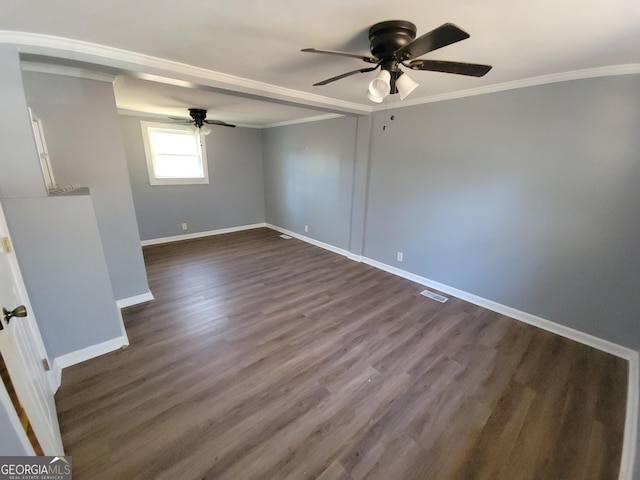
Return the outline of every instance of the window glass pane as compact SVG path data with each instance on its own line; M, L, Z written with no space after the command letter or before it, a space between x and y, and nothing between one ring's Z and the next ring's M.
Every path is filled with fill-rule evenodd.
M204 178L201 162L198 156L174 155L155 155L154 160L154 170L157 178Z
M155 154L189 155L197 155L199 145L198 144L197 137L188 133L173 133L151 130L150 133L150 139L152 148Z
M142 121L141 124L150 185L176 185L209 184L205 140L198 135L194 135L191 127L181 126L173 126L163 123L148 122Z

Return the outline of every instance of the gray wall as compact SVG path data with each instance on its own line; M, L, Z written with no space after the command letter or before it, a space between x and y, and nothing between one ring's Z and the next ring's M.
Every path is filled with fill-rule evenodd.
M340 118L268 129L264 133L265 197L267 222L343 249L349 249L357 130L357 121L355 117ZM309 225L309 231L304 233L304 225Z
M640 351L640 141L640 75L630 75L559 83L380 112L372 117L369 165L363 169L361 156L367 148L363 120L359 121L353 200L347 201L351 173L316 176L321 159L305 153L307 144L320 149L351 149L355 131L337 120L265 130L266 221L302 234L302 224L309 222L309 212L325 211L340 191L343 211L354 208L353 223L365 211L364 256ZM345 249L345 223L319 223L307 235ZM635 479L640 480L640 453L636 453ZM357 238L352 238L350 252L359 255ZM404 263L396 262L396 251L404 252ZM328 198L317 195L317 180ZM351 224L352 236L357 236L358 224ZM339 132L349 130L351 142ZM364 175L368 188L361 188Z
M24 72L23 78L28 105L41 117L55 178L58 184L69 184L76 183L90 188L115 299L123 299L145 293L149 291L140 244L125 155L112 86L110 83L58 75Z
M211 127L211 134L205 137L210 183L206 185L151 186L149 182L140 123L141 120L158 121L152 118L120 116L120 124L125 146L134 201L141 238L145 240L260 223L265 222L262 155L262 131L258 129L240 128ZM181 223L187 223L188 231L181 230Z
M23 86L19 58L16 47L5 45L0 45L0 106L0 164L1 168L0 181L0 195L5 198L44 196L46 191L29 117Z
M364 255L442 283L635 349L640 348L640 274L640 153L640 76L631 75L558 83L394 110L394 121L381 113L375 115L373 123L368 207ZM404 262L400 265L395 259L396 251L404 251Z
M348 241L352 211L366 211L363 252L365 256L491 300L546 318L634 349L640 348L640 332L637 315L640 310L640 256L636 254L640 239L640 119L640 75L628 75L551 84L375 113L371 125L368 173L354 167L356 143L360 154L366 150L365 136L354 117L268 129L264 134L266 221L302 234L304 224L310 224L308 236L357 253ZM404 252L404 263L396 262L396 252ZM368 175L367 189L361 186L362 177Z
M2 200L20 266L44 343L50 357L54 358L117 338L122 335L120 317L111 288L110 279L103 251L91 197L85 196L41 197Z
M2 203L27 288L50 360L58 356L121 336L120 321L104 258L101 239L98 234L94 211L89 197L53 198L47 196L29 119L17 48L4 46L0 48L0 98L4 102L0 113L0 172L0 188ZM61 122L66 117L62 116L54 121Z

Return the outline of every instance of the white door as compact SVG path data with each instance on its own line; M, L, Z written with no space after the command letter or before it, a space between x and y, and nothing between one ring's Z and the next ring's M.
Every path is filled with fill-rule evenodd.
M46 358L45 351L26 291L15 253L12 246L2 206L0 204L0 236L2 243L0 250L0 306L10 312L20 306L26 307L27 316L10 318L8 323L3 310L1 321L3 328L0 332L0 350L19 400L27 415L45 455L64 455L55 405L54 394L41 361Z

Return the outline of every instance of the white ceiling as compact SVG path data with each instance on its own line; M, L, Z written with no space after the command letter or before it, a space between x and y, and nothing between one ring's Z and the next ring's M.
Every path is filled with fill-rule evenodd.
M267 102L239 95L232 95L195 88L184 87L148 81L121 75L114 81L114 90L118 108L127 113L142 112L160 117L164 116L189 118L188 107L203 108L207 110L207 118L225 121L246 127L270 125L310 118L319 118L324 113L315 110L272 102Z
M170 115L184 115L186 107L203 107L210 110L210 117L244 124L265 125L321 114L330 111L355 113L373 110L364 93L371 74L356 75L322 87L311 87L314 82L348 71L369 66L360 60L299 52L301 48L312 47L368 54L367 30L374 23L398 18L416 23L418 36L446 22L453 22L471 34L471 38L429 54L425 58L493 64L494 68L483 79L430 72L410 72L420 86L409 96L412 103L455 92L562 73L625 65L637 68L640 63L640 0L538 0L534 1L488 0L477 2L407 0L395 2L367 0L309 2L286 0L228 2L219 0L192 0L188 3L171 0L108 0L97 2L82 0L0 0L0 42L19 44L24 52L106 65L118 73L143 77L118 79L115 84L118 108ZM278 98L278 103L263 102L267 98ZM395 94L389 102L401 105ZM241 94L225 95L234 90Z

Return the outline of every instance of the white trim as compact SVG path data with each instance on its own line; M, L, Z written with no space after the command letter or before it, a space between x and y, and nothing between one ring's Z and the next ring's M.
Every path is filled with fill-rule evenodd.
M639 383L638 352L628 348L586 333L478 296L431 280L363 256L362 262L372 266L450 295L517 320L589 346L624 359L628 361L628 382L623 447L618 480L632 480L637 441L638 413L640 392Z
M55 358L53 361L52 376L54 384L54 393L61 385L62 370L67 367L86 361L122 348L126 348L130 344L122 315L120 304L119 302L132 301L150 296L153 301L153 295L149 292L144 294L117 301L116 303L121 335L117 337L98 344L95 344Z
M26 53L54 56L64 59L96 63L96 57L102 65L117 69L120 73L133 72L143 79L170 84L179 84L190 87L201 85L229 91L245 93L260 96L267 99L288 101L301 105L327 107L341 112L355 114L367 114L392 108L398 108L539 85L580 79L640 73L640 64L613 65L544 75L459 91L451 92L397 102L390 106L385 103L377 106L352 102L282 87L161 58L98 44L54 36L27 32L0 30L0 43L12 44L17 46L21 52ZM86 77L84 68L65 67L66 73ZM278 126L279 122L265 127ZM56 72L63 71L56 68Z
M223 90L246 93L272 99L281 100L312 106L329 106L336 110L356 114L369 113L373 110L370 106L291 89L231 75L157 57L98 44L55 36L26 32L0 30L0 43L17 45L21 53L53 56L70 60L94 63L98 61L103 65L123 71L137 72L140 78L163 83L187 82L187 86L194 86L194 81L203 85Z
M121 309L118 308L117 311L119 319L119 325L121 333L121 337L119 337L125 341L123 342L127 342L121 347L124 347L128 346L130 342L129 341L128 336L124 322L124 319L122 315Z
M346 257L350 257L350 252L346 250L314 239L297 233L272 224L267 223L266 225L267 227L303 241Z
M101 343L89 346L84 348L55 358L53 364L53 369L56 381L57 387L59 387L61 383L62 369L97 357L130 345L126 334Z
M26 61L21 61L21 67L22 71L60 75L72 77L113 83L117 77L116 75L63 65Z
M330 119L339 118L345 116L342 114L330 113L328 114L318 115L285 121L278 122L266 124L261 128L269 128L285 126L326 120Z
M548 331L625 359L629 360L635 351L611 342L580 331L542 318L493 301L426 278L363 256L362 262L401 277L461 299L471 303Z
M31 107L28 107L28 110L35 141L38 152L44 182L48 191L57 186L50 161L50 157L46 143L42 121L40 117L34 113Z
M632 356L628 359L628 380L627 403L625 419L624 436L620 466L620 471L618 480L633 480L633 475L637 444L638 414L638 410L640 407L640 381L639 356L638 352L633 352Z
M142 294L137 295L117 300L116 303L119 309L121 309L132 306L147 302L154 300L154 297L151 291L149 291Z
M350 260L352 260L356 262L362 262L362 258L364 258L360 255L357 255L350 252L349 253L347 256Z
M167 122L165 123L169 124L175 124L176 120L172 120L165 114L146 112L119 108L117 110L118 115L124 116L128 116L144 118ZM193 121L192 119L182 116L179 118L183 118L185 123Z
M459 91L406 100L390 107L384 104L375 106L347 101L282 87L165 59L93 43L36 33L0 30L0 43L12 44L17 46L21 52L26 53L55 56L64 59L96 63L96 59L105 66L114 68L122 72L129 71L137 72L142 79L172 84L180 83L190 87L198 83L207 86L224 90L251 94L271 99L289 101L299 104L311 106L323 106L347 113L366 114L391 108L410 106L538 85L579 79L640 73L640 64L612 65L539 76Z
M564 72L516 80L469 89L451 92L395 102L391 105L381 104L373 107L373 111L380 111L443 101L460 98L480 95L553 83L558 83L568 81L591 78L636 74L640 74L640 64L627 64L623 65L616 65Z
M208 231L198 232L187 234L151 239L141 241L142 246L148 246L192 239L229 233L266 227L267 223L261 223L253 224Z
M196 135L193 131L194 127L190 125L175 124L163 122L150 122L142 119L140 122L148 174L149 181L151 186L182 185L192 185L209 184L209 180L208 159L206 151L206 144L205 135L201 134L199 128ZM156 152L154 147L158 147L151 140L151 134L155 132L172 135L179 135L188 140L193 148L195 142L196 155L189 155L182 152L184 156L195 157L199 163L201 176L193 177L184 176L176 177L161 177L156 175L156 155L165 152Z
M637 351L551 321L440 283L369 258L353 254L347 251L301 235L268 223L268 227L314 245L345 256L350 259L361 262L417 283L431 288L517 320L589 346L624 359L628 361L628 382L623 445L618 480L633 480L633 474L637 443L638 415L638 410L640 406L640 380L639 355Z

